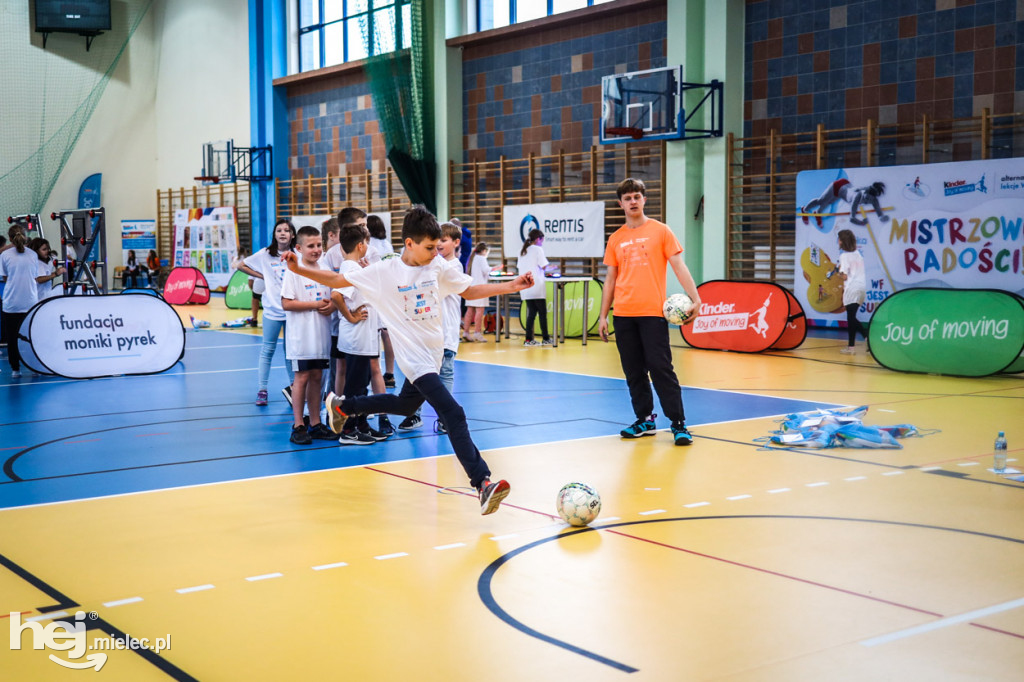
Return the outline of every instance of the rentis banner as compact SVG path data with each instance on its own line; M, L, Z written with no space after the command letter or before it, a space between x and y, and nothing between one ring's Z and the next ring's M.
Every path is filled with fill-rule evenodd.
M230 309L238 309L251 310L252 295L252 291L249 285L249 278L247 274L239 270L236 270L229 281L225 291L225 306Z
M175 305L194 304L204 304L210 301L210 291L204 274L196 268L186 267L176 267L169 273L164 286L163 297L167 302Z
M683 338L690 346L701 349L734 351L753 353L770 349L787 350L800 346L806 335L806 319L802 308L793 294L780 285L759 281L712 280L697 287L701 300L699 315L692 323L680 327Z
M531 230L538 229L544 233L543 249L547 258L577 258L600 257L604 256L605 236L605 226L604 201L517 205L506 205L503 209L503 228L504 258L517 258Z
M565 314L564 326L566 338L581 338L583 334L583 321L584 287L583 282L566 282L563 287ZM597 326L603 287L602 283L595 279L588 283L587 320L588 334ZM550 333L554 335L553 317L554 283L548 282L546 286L546 296L547 326ZM525 305L521 305L519 315L521 325L525 328L528 310ZM534 331L539 334L539 320L535 320Z
M33 308L22 327L21 333L30 345L33 356L45 373L54 373L68 378L81 379L134 374L150 374L166 371L184 356L185 332L179 317L172 307L160 298L144 294L122 294L91 296L69 296L46 299Z
M956 290L933 288L916 288L902 291L888 297L876 310L869 329L869 350L879 364L892 370L974 377L988 375L1009 369L1016 364L1024 348L1024 299L1012 293L994 290ZM1018 365L1013 371L1024 369Z
M857 316L866 322L882 300L898 290L921 287L998 289L1024 295L1024 158L1004 159L918 165L807 171L798 173L796 192L796 281L793 289L815 325L836 326L846 319L842 304L841 278L833 274L840 254L836 236L841 229L851 229L865 261L867 292Z

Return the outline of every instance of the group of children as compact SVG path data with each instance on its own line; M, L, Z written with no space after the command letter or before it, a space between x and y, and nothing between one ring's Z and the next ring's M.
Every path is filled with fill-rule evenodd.
M417 419L422 402L428 402L438 414L439 431L445 432L478 493L483 514L493 513L510 490L507 481L490 481L490 472L470 436L464 411L452 396L454 362L460 338L460 296L478 300L522 290L533 284L532 273L522 274L513 281L497 284L474 284L456 257L463 230L453 223L438 224L434 216L421 205L408 210L402 225L403 250L400 256L387 251L388 246L373 243L364 212L346 208L337 219L337 243L333 243L334 225L296 230L287 220L277 221L272 244L246 259L239 268L264 282L264 346L261 354L257 404L266 404L270 362L282 328L290 385L285 391L293 407L292 443L307 444L315 440L338 439L341 444L371 444L390 435L384 427L387 413ZM388 393L378 360L382 342L381 329L386 331L405 381L398 394ZM322 401L323 377L333 357L337 368L333 388ZM367 416L381 414L380 429L371 428ZM328 425L321 423L320 406L326 401ZM337 329L333 335L331 317L336 315Z
M7 355L13 378L21 377L21 358L17 340L17 334L30 309L39 301L53 295L54 281L64 275L65 269L54 261L49 242L45 238L37 237L30 240L24 227L20 225L13 225L8 232L8 242L0 246L0 279L5 281L0 300L0 334L7 346Z

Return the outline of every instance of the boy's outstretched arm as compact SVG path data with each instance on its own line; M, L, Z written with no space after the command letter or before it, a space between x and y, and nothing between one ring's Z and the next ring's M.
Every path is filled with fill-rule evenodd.
M284 261L290 271L327 286L333 289L338 288L344 288L352 285L344 276L331 270L313 269L303 266L299 260L298 255L291 251L282 254L282 261Z
M514 280L508 282L504 282L489 284L479 284L468 287L460 294L465 300L471 300L485 298L492 296L513 293L529 288L534 282L532 272L527 272L520 275Z

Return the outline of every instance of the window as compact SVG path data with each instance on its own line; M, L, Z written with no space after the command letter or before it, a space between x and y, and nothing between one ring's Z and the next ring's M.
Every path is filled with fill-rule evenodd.
M410 0L298 0L298 25L299 71L308 71L409 47L411 43L411 17ZM374 36L369 46L365 36Z
M477 30L481 31L510 25L599 4L613 0L475 0L477 4Z

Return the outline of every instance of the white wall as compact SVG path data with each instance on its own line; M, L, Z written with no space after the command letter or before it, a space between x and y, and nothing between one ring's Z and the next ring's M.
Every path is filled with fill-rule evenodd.
M99 103L47 200L45 212L77 207L78 188L84 179L97 171L103 175L102 202L106 210L108 260L111 270L121 264L120 225L122 219L156 219L156 190L193 185L193 178L202 171L201 146L206 141L233 138L240 147L250 144L247 0L155 0L127 47Z

